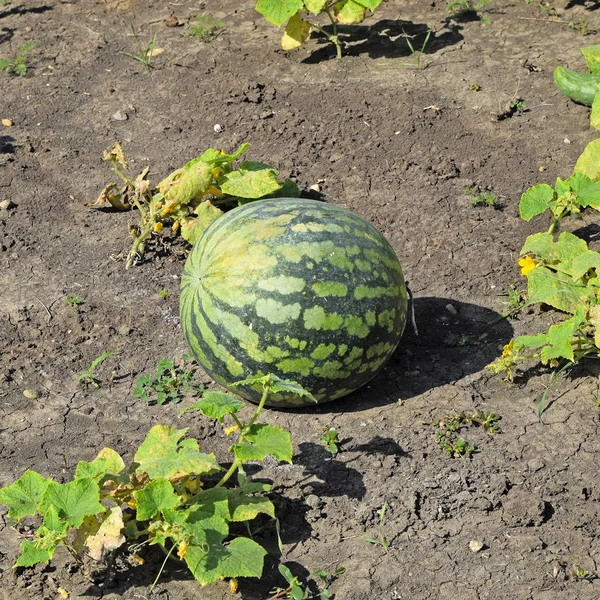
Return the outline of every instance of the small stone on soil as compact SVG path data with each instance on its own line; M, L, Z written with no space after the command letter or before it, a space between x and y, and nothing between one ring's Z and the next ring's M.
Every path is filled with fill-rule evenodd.
M469 543L469 547L472 552L475 553L480 552L484 547L485 546L483 542L476 540L471 540Z
M2 125L6 127L12 127L14 123L13 122L12 120L8 119L4 118L6 119L2 119Z
M128 119L128 115L123 110L119 109L110 118L114 121L124 121Z
M0 210L8 210L13 208L17 205L10 200L3 200L5 201L0 202Z

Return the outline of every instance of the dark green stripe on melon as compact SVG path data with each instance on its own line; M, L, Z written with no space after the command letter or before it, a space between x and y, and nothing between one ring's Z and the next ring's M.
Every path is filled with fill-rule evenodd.
M187 260L182 278L180 307L182 328L189 347L207 373L223 386L250 376L270 373L298 382L321 402L331 401L355 390L372 378L396 348L406 322L407 296L401 266L391 246L373 226L342 207L304 199L275 199L253 202L230 211L212 223L197 242ZM312 404L304 398L287 395L270 399L269 405L284 407ZM260 401L260 391L234 387L234 392L254 402Z

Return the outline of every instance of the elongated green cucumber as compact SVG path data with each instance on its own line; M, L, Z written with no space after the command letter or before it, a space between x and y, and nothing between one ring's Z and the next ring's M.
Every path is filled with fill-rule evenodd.
M594 74L577 72L561 66L557 66L554 71L554 82L560 91L576 102L591 107L600 83L600 74Z

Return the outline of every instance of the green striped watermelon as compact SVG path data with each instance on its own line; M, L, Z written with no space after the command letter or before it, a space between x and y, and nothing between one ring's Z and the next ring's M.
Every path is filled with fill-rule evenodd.
M226 388L232 383L251 376L272 373L284 379L296 381L323 403L353 392L373 377L396 348L406 323L407 295L401 266L391 246L374 227L348 210L330 204L304 199L283 198L252 202L228 212L211 224L194 246L187 260L182 278L180 308L182 330L190 349L202 367L213 379ZM268 405L286 407L313 404L305 398L282 394L269 398ZM261 391L239 386L231 389L254 403L260 401Z

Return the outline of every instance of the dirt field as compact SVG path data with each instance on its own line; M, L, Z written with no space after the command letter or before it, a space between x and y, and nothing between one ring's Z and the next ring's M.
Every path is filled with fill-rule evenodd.
M537 419L538 400L548 382L548 372L534 367L511 385L484 370L513 335L543 331L553 313L527 310L510 320L498 320L509 286L525 287L515 260L526 236L541 227L518 218L519 195L529 186L569 175L580 152L598 133L589 128L589 110L566 99L554 87L551 74L557 63L584 71L580 46L600 43L600 2L555 0L560 21L525 0L493 1L483 12L492 22L452 19L443 2L388 0L364 24L352 28L348 54L341 60L315 35L306 48L284 53L279 46L280 33L255 11L253 1L15 0L0 8L0 57L12 57L24 40L37 43L24 78L0 72L0 117L14 123L0 128L0 200L11 202L0 214L0 485L8 485L29 468L66 482L79 460L91 460L103 446L113 447L129 460L151 426L160 423L189 428L205 450L224 458L228 441L220 429L196 412L178 416L184 405L146 405L132 395L136 378L166 357L180 358L186 351L178 321L178 287L186 250L182 242L151 247L143 262L126 272L123 260L131 243L126 225L136 215L88 208L113 176L101 153L121 140L135 174L150 165L155 182L211 146L232 151L243 141L251 142L248 159L270 163L306 191L318 182L327 201L348 208L374 224L395 248L415 297L419 337L408 329L398 350L376 380L348 398L311 409L264 412L264 421L290 428L295 450L293 467L269 463L259 475L273 481L285 550L281 556L273 527L263 530L260 541L269 549L263 580L242 579L236 595L226 582L202 589L178 562L170 562L151 596L165 600L268 599L272 590L285 584L276 567L282 560L302 579L317 569L347 569L329 588L337 600L591 600L600 598L600 466L598 373L593 363L557 383L543 424ZM145 565L119 570L114 580L88 576L61 549L50 566L13 570L25 532L9 526L4 508L0 509L0 599L57 599L59 586L74 598L145 599L163 560L160 552L147 552ZM451 458L439 447L434 422L462 411L491 411L501 416L501 432L491 436L475 426L462 433L477 448L471 458ZM227 29L208 44L185 34L198 13L221 19ZM144 43L157 33L158 54L150 71L124 53L136 53L132 23ZM319 440L324 425L334 424L343 440L343 451L333 459ZM115 352L95 371L102 387L82 387L77 377L107 349ZM592 215L566 225L594 244L600 230ZM360 538L378 536L378 509L388 504L383 530L390 545L387 551ZM419 47L429 26L433 30L417 71L403 35ZM496 206L473 206L466 188L497 194ZM499 117L518 98L526 109L507 118ZM584 19L592 32L584 37L567 24ZM72 296L86 299L77 307L66 303ZM181 26L164 26L175 15Z

